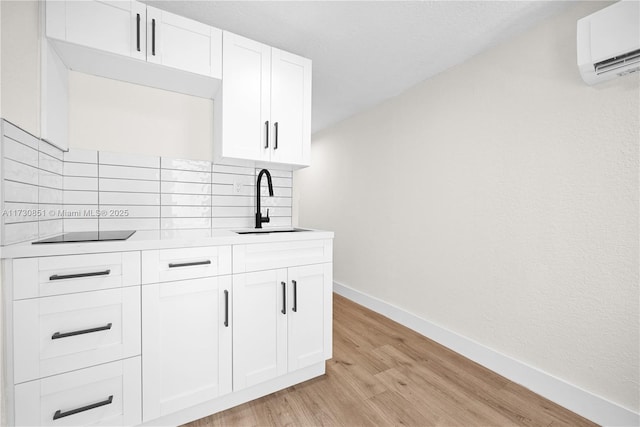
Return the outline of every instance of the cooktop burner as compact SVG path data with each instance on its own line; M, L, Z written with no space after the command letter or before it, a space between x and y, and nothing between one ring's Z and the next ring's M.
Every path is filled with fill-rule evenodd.
M107 241L125 240L135 233L135 230L115 230L113 231L100 231L74 232L66 233L56 236L33 242L31 244L65 243L78 242Z

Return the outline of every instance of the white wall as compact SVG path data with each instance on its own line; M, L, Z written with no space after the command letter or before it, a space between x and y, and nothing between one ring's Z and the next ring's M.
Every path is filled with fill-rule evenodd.
M38 39L39 6L37 1L1 1L2 17L0 28L3 36L0 51L2 58L2 77L0 84L2 93L1 106L3 117L36 136L40 135L40 45Z
M312 147L313 166L295 173L295 201L301 226L335 230L334 280L408 311L636 412L640 409L639 384L639 184L640 76L634 74L594 88L582 83L575 63L575 20L607 5L602 3L583 2L515 38L410 89L403 94L314 136Z
M98 77L71 71L69 78L69 119L70 125L69 147L76 148L162 156L185 159L206 160L213 160L213 101L205 99Z

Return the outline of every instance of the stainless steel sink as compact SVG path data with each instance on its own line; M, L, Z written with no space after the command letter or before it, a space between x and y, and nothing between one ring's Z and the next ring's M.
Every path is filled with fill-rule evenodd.
M240 234L261 234L280 233L301 232L305 231L309 231L311 230L296 228L290 228L288 229L258 229L247 231L234 231L235 233Z

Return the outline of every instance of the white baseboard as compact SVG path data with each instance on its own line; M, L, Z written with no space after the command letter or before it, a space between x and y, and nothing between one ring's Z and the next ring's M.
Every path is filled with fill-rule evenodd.
M334 281L334 292L389 318L421 334L524 387L594 422L604 426L640 426L640 414L636 413L531 366L503 354L465 337L412 314L386 302Z

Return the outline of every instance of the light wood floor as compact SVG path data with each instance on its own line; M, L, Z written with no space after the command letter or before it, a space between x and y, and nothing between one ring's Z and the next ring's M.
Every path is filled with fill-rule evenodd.
M326 375L286 389L231 409L188 424L189 427L223 426L387 426L396 425L419 426L593 426L596 425L416 333L342 297L334 294L334 358L328 361Z

